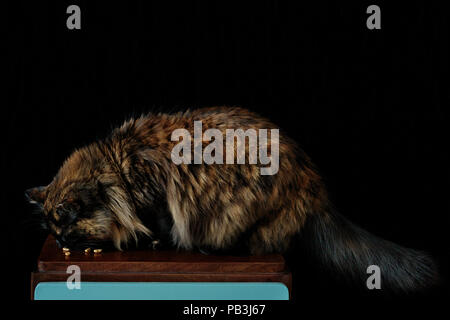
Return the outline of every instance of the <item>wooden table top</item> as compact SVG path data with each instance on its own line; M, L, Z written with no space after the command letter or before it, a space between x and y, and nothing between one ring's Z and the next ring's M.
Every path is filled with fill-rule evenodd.
M164 272L168 273L175 272L191 273L212 272L237 272L266 273L281 272L285 270L285 262L283 257L279 254L275 254L256 256L222 256L206 255L195 252L189 252L173 250L150 250L110 251L103 252L99 254L71 251L70 256L65 256L63 250L57 246L56 242L53 236L49 236L45 242L38 261L38 272L66 272L68 265L78 265L81 270L89 272Z

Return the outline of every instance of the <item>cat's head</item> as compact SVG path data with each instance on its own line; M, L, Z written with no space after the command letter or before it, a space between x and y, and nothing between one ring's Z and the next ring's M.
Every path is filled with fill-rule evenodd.
M126 243L131 239L137 239L137 235L141 234L150 235L150 231L143 225L135 214L133 207L120 176L114 170L99 147L94 145L76 151L68 158L51 183L46 186L33 188L26 190L26 196L29 202L37 206L42 218L43 226L53 234L61 246L77 249L88 247L99 247L112 242L119 250L122 244Z

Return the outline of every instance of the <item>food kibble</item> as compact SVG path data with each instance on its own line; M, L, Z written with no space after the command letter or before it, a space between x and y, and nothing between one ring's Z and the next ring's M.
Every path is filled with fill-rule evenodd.
M101 253L102 251L102 249L94 249L93 252L96 253Z

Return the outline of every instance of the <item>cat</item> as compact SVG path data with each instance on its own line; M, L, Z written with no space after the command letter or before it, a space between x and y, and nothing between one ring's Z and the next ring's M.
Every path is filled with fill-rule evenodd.
M366 282L368 265L378 265L382 271L384 286L397 290L410 291L427 287L437 282L438 274L434 261L425 253L405 248L376 237L356 226L337 213L330 202L322 179L312 161L294 142L281 131L276 142L279 163L276 174L263 175L260 170L263 165L248 162L241 164L199 164L173 163L173 150L180 140L173 139L173 131L185 128L193 137L195 121L202 121L203 130L216 129L224 135L227 129L260 130L278 129L271 121L240 107L212 107L170 114L162 113L145 115L127 121L106 138L79 149L70 155L49 185L26 190L29 201L38 206L42 214L45 227L53 234L61 245L71 248L80 248L111 243L120 250L134 242L155 239L166 245L188 250L249 254L282 253L289 249L299 234L319 262L351 278ZM265 151L269 154L274 151L272 135ZM214 157L224 159L226 151L215 150ZM232 151L236 157L240 151L236 147ZM205 147L209 142L204 140L199 142Z

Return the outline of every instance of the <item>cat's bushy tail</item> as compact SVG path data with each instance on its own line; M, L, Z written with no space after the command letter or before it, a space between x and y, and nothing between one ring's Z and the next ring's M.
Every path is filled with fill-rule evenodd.
M371 264L380 267L381 283L381 288L390 292L397 292L414 293L435 286L438 282L438 272L436 264L428 255L422 252L406 248L375 236L357 226L336 212L330 209L323 213L309 216L306 221L303 232L303 241L306 241L306 248L315 259L326 269L336 274L337 277L344 278L355 284L360 283L365 289L368 276L367 269Z

